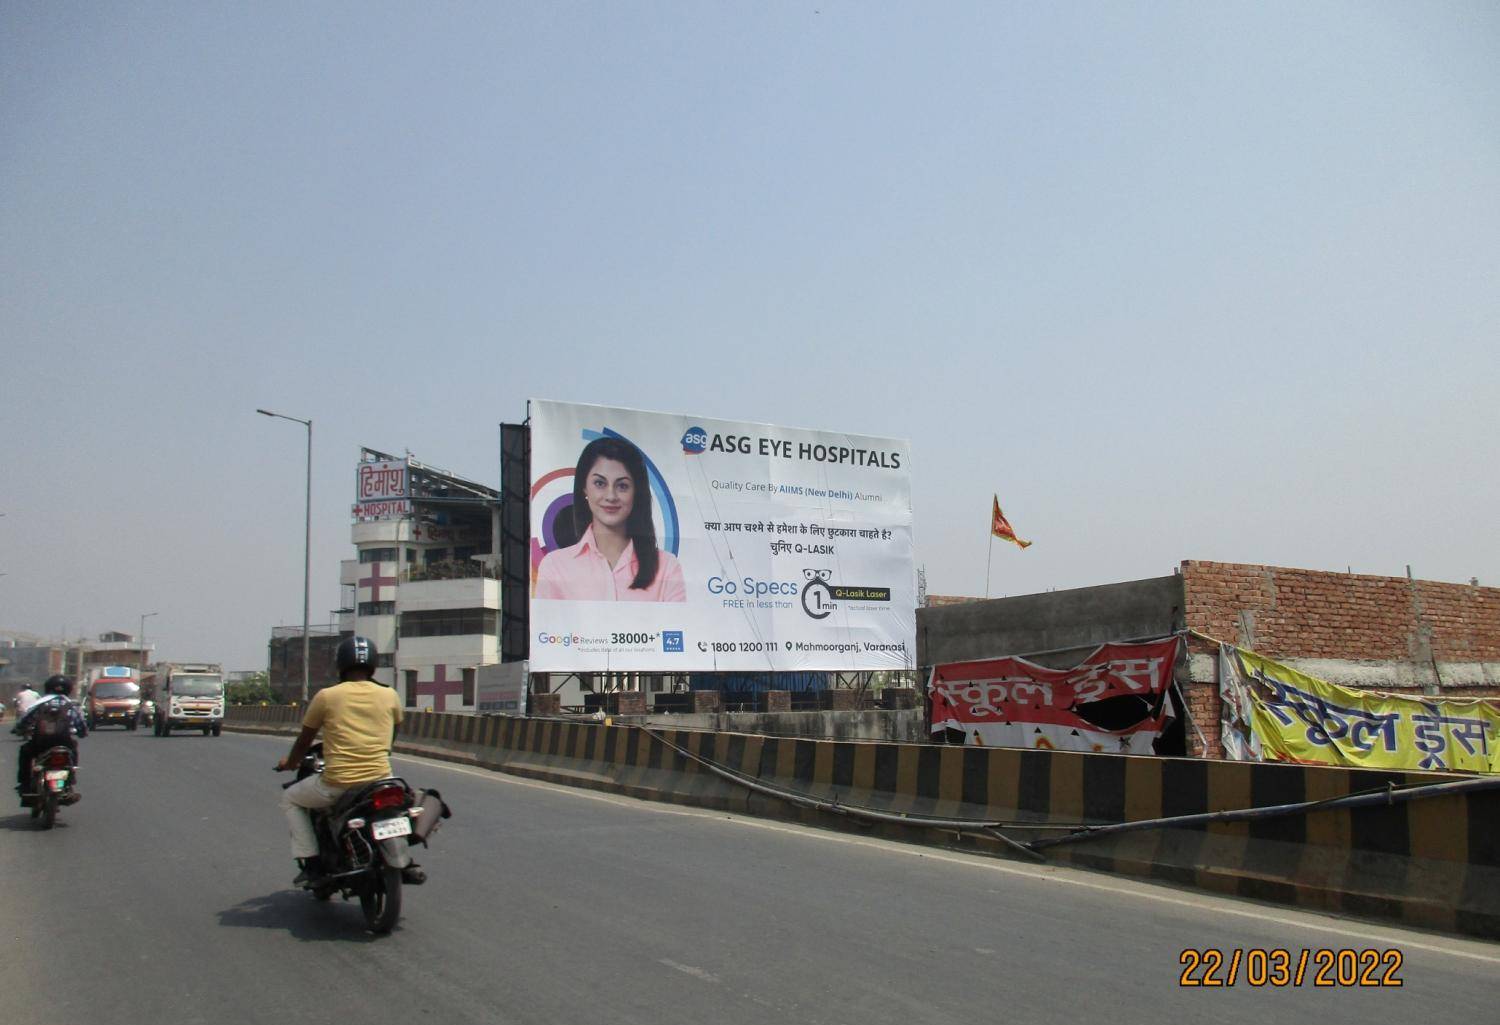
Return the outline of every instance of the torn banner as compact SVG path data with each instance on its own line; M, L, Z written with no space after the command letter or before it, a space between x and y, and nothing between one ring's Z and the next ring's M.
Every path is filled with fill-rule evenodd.
M928 684L932 705L932 730L962 730L965 744L1114 753L1152 754L1153 743L1172 718L1169 690L1181 640L1175 637L1141 644L1104 644L1073 668L1053 669L1016 657L937 665L933 670Z
M1225 702L1225 747L1226 757L1342 766L1482 772L1500 772L1500 699L1409 696L1350 689L1324 681L1244 649L1221 643L1219 664L1221 689ZM1231 747L1230 733L1238 744Z

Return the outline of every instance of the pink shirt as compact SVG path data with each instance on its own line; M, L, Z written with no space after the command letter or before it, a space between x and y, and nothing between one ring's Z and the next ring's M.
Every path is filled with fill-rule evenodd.
M686 602L685 583L681 567L675 556L665 551L658 551L659 564L655 577L645 588L633 590L630 586L639 568L632 541L628 543L613 568L599 552L590 526L577 544L546 554L538 569L535 599L602 601Z

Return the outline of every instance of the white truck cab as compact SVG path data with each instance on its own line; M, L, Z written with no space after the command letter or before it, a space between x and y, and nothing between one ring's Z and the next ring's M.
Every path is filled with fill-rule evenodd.
M224 680L221 665L206 663L169 663L158 669L158 682L155 694L154 735L168 737L174 729L201 729L205 736L221 734L225 703Z

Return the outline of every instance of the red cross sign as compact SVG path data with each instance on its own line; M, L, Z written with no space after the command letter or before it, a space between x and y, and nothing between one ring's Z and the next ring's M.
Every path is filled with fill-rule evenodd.
M396 576L381 576L381 562L375 562L371 564L371 576L358 581L359 587L368 587L371 591L371 601L376 602L381 601L380 588L384 585L395 585L398 581Z
M462 697L463 678L453 679L448 678L446 664L438 664L433 667L434 677L431 681L416 681L416 690L417 696L431 696L433 700L433 711L438 712L446 711L446 697Z

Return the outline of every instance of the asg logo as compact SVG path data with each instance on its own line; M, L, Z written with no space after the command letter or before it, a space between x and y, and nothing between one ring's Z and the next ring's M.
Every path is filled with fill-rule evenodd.
M684 434L681 440L682 447L684 454L693 455L702 454L707 448L709 437L703 428L695 426L688 429Z
M804 576L807 581L801 591L801 602L805 613L815 620L827 618L836 607L828 578L832 574L829 569L803 569Z
M667 653L684 653L684 636L683 631L662 630L663 651Z

